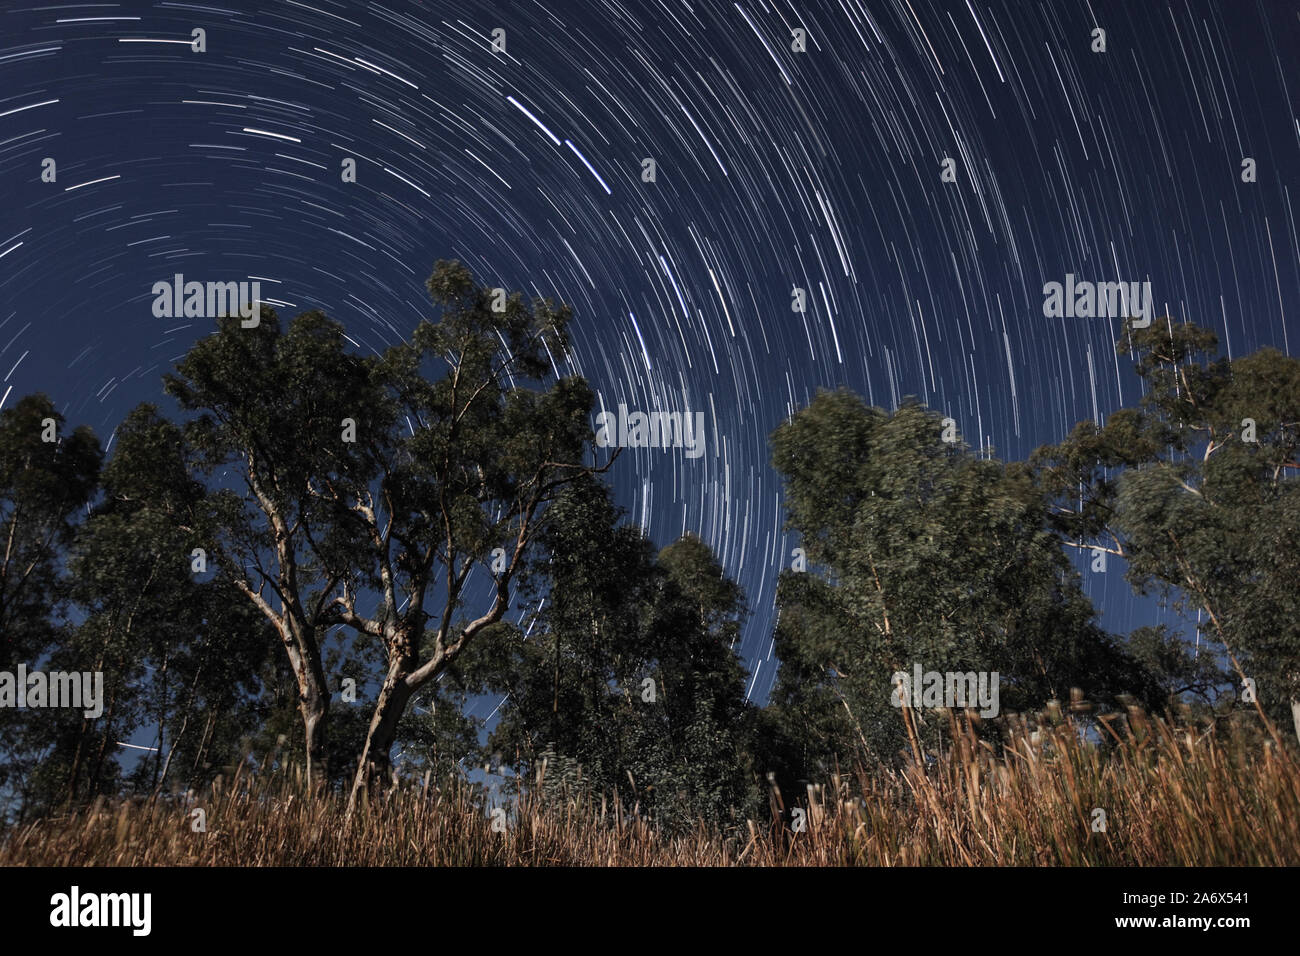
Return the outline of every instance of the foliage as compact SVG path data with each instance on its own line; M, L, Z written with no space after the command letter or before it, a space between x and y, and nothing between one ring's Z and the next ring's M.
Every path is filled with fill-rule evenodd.
M1038 450L1032 461L1041 483L1053 498L1055 525L1062 535L1110 550L1127 562L1127 576L1139 593L1157 592L1200 622L1200 636L1227 657L1240 693L1248 676L1254 682L1258 705L1276 722L1294 719L1300 736L1300 523L1300 363L1268 347L1239 359L1213 358L1218 340L1209 330L1164 319L1145 329L1130 329L1118 348L1131 356L1146 388L1138 407L1111 417L1102 427L1082 422L1062 444ZM1209 667L1189 687L1205 694L1223 678Z
M584 787L619 796L624 809L636 808L669 830L692 825L697 819L738 822L754 803L753 773L748 756L753 715L745 700L745 672L734 650L744 610L742 593L724 574L708 546L694 536L685 536L656 554L640 530L621 524L604 487L591 480L571 487L552 508L552 520L542 541L547 553L545 607L525 631L511 630L507 656L479 657L474 671L484 688L507 696L488 749L515 755L522 774L544 769L552 797Z
M1070 686L1084 686L1095 696L1150 692L1151 684L1142 669L1095 624L1093 610L1057 540L1048 530L1043 499L1024 471L975 456L958 442L944 442L939 415L910 402L891 413L867 406L855 394L844 390L823 393L772 433L773 464L784 479L787 526L797 532L811 570L782 572L775 648L783 663L771 704L784 743L775 747L784 777L825 777L837 758L868 757L890 763L904 747L912 758L943 728L918 711L893 706L891 676L898 671L997 672L1002 710L1023 710L1039 699L1062 697ZM909 732L905 712L921 725Z

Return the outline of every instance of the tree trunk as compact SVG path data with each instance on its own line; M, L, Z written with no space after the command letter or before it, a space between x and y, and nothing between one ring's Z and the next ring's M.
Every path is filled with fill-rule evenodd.
M209 710L208 716L192 768L190 776L193 778L200 768L209 742L209 736L215 727L216 715L215 711Z
M377 699L348 800L348 813L352 812L359 794L364 788L373 791L384 785L390 766L390 753L395 740L398 723L414 691L405 680L412 670L407 660L398 659L391 664Z
M1298 740L1300 740L1300 699L1291 699L1291 707L1296 735Z
M166 781L173 755L186 730L193 707L196 691L202 671L204 665L200 664L196 671L194 681L190 689L185 707L183 719L179 730L173 738L173 742L161 770L159 782L153 793L154 799L159 795L162 784Z
M83 716L81 733L79 737L70 772L68 787L68 803L69 809L73 804L82 767L83 755L85 751L91 720ZM94 672L102 672L106 654L102 651L94 667Z
M104 728L100 741L100 745L94 763L89 784L88 798L92 798L97 795L99 783L103 765L106 755L111 728L111 722L115 709L117 693L116 689L110 696L108 707L103 716L103 724Z
M297 684L299 709L303 722L308 789L313 792L328 780L328 758L326 724L330 696L313 628L302 626L290 616L279 623L281 641L286 651Z
M307 779L308 789L313 792L328 780L328 757L326 723L329 699L309 680L305 689L300 694L300 710L304 726Z
M80 731L69 774L66 807L71 808L74 803L76 789L79 781L85 740L90 723L89 719L83 717Z
M152 788L156 793L160 786L160 775L162 759L162 753L165 743L165 729L167 717L167 693L166 680L170 659L169 651L164 651L162 667L159 673L160 692L158 708L159 723L158 738L158 746L155 752Z

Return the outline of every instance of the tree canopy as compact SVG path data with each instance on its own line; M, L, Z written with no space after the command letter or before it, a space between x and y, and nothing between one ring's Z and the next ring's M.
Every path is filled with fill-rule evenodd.
M897 674L997 675L997 700L988 713L967 699L963 728L996 747L1012 725L1006 718L1069 701L1077 713L1193 702L1212 718L1246 709L1300 728L1300 362L1267 348L1237 359L1220 358L1212 331L1167 320L1125 329L1118 346L1142 383L1141 400L1011 463L965 446L951 421L911 399L884 411L846 389L820 392L769 437L797 559L780 573L773 647L781 666L768 702L753 703L742 650L748 598L695 533L657 544L619 508L613 455L594 442L592 387L567 369L569 307L481 286L459 262L437 262L427 285L434 311L397 344L367 356L326 313L310 310L284 323L272 308L218 320L163 379L170 405L141 403L115 428L107 457L89 428L70 429L50 398L31 394L0 413L0 628L5 664L103 674L102 711L0 709L0 782L11 817L53 813L116 792L152 794L202 785L248 761L264 769L302 761L313 784L346 791L351 806L401 773L463 778L473 764L558 800L584 791L672 832L706 822L728 830L760 816L767 785L798 789L846 765L930 764L964 705L898 697ZM1075 562L1120 564L1137 594L1152 594L1183 617L1118 636L1102 629ZM470 715L485 698L492 718Z

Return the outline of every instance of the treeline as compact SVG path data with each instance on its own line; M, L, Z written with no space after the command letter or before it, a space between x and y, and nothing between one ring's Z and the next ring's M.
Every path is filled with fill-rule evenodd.
M592 389L581 378L561 375L571 312L546 300L499 299L457 263L439 262L427 285L439 314L379 356L355 355L340 325L312 311L283 326L271 308L220 321L163 380L177 413L141 404L115 430L108 455L88 428L69 429L49 398L31 394L0 413L0 670L96 671L104 675L102 710L0 706L0 789L10 821L63 811L107 794L161 794L201 787L245 760L263 768L303 763L314 785L344 791L353 802L403 774L441 780L481 766L550 788L588 787L672 830L701 820L734 826L845 765L922 764L946 745L948 715L896 705L895 671L998 673L1000 714L962 717L991 745L1067 708L1085 722L1133 706L1187 709L1212 722L1248 708L1281 746L1279 726L1300 728L1300 363L1270 349L1228 362L1210 331L1166 320L1123 330L1120 345L1143 382L1142 401L1012 464L974 453L939 414L911 401L888 413L844 390L822 393L771 434L772 462L784 480L787 525L800 546L778 583L777 682L766 707L752 706L738 649L746 599L705 544L690 534L660 550L615 507L606 477L618 452L594 446ZM1123 570L1137 594L1156 593L1200 626L1196 640L1159 626L1116 636L1101 628L1070 554L1081 550L1088 573ZM504 698L486 745L464 705L481 693Z

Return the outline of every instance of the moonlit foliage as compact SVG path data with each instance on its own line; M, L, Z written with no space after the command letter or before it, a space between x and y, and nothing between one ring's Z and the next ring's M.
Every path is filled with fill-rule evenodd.
M798 542L786 534L766 436L821 386L846 385L886 409L912 394L954 420L968 444L1011 459L1138 398L1138 380L1115 352L1116 320L1043 317L1043 285L1071 274L1096 282L1151 282L1155 313L1214 327L1232 357L1268 344L1294 355L1300 254L1292 193L1297 185L1300 25L1290 4L876 0L681 2L240 2L28 5L0 12L0 407L36 390L51 394L63 415L108 436L135 402L159 398L159 377L213 325L205 319L156 319L150 288L180 272L197 280L260 282L263 296L285 316L318 307L344 323L357 349L370 354L406 338L429 307L423 283L435 258L460 258L483 283L550 296L574 306L572 354L551 356L559 371L586 374L606 409L703 410L706 453L691 459L679 448L629 448L610 477L631 517L662 544L691 529L713 548L754 609L741 644L758 701L770 689L774 583ZM1148 615L1116 573L1089 584L1119 629ZM1106 52L1094 52L1093 28L1105 28ZM793 29L806 30L806 50L793 50Z

